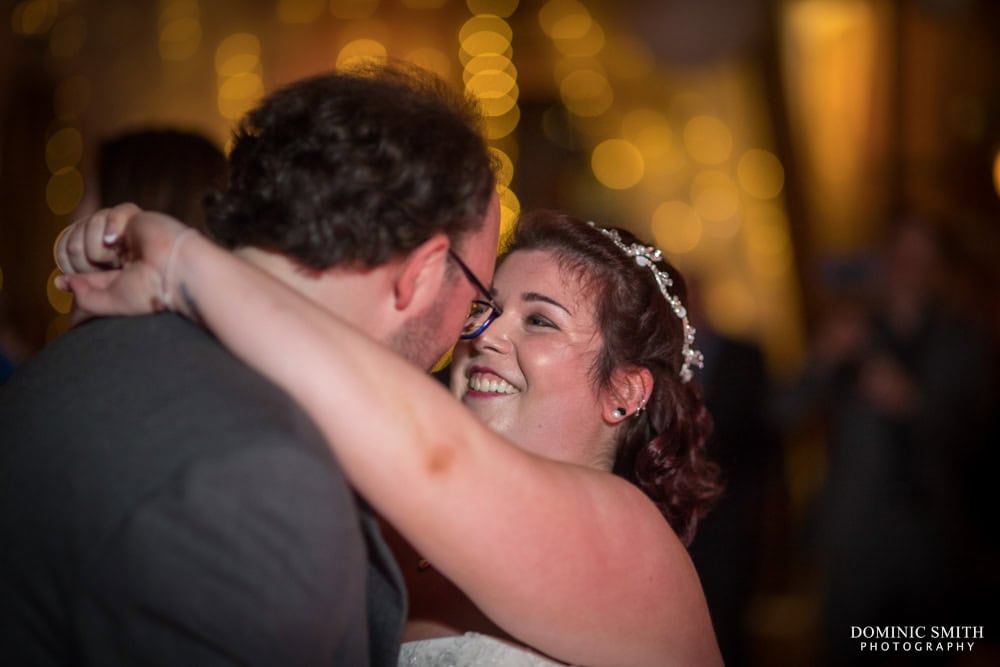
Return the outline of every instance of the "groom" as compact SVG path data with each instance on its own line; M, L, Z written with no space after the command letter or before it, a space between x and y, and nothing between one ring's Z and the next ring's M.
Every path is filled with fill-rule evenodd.
M53 342L0 390L0 663L23 665L395 665L406 607L401 578L368 508L355 498L315 426L288 396L229 354L211 335L173 314L91 321ZM244 120L234 139L228 189L208 203L209 229L221 243L424 368L430 367L460 333L444 323L462 322L475 292L454 259L441 249L442 235L475 276L488 284L492 276L499 224L492 163L473 109L428 75L388 65L365 72L331 74L295 83L268 98ZM434 305L417 311L409 295L447 262ZM295 346L295 340L274 340L276 350Z

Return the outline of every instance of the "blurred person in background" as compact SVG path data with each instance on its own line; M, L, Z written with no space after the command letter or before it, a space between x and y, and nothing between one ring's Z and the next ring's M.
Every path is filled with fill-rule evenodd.
M103 140L98 147L94 187L88 188L87 196L76 214L77 219L100 209L128 202L136 203L140 208L166 213L206 233L204 199L209 192L224 186L227 170L227 159L216 144L198 132L171 128L143 128L123 132Z
M17 365L28 358L31 354L29 347L21 338L13 325L12 320L3 292L0 290L0 384L4 383L14 371Z
M890 228L864 292L832 300L825 320L813 338L811 357L800 377L783 391L776 407L788 430L817 415L824 422L828 446L827 479L816 511L813 537L825 570L824 634L829 665L875 663L895 659L891 653L859 653L857 638L851 638L851 626L959 623L962 575L969 559L970 530L967 495L960 482L967 462L983 449L991 399L991 349L981 333L951 299L949 272L955 269L942 227L918 218L905 218Z

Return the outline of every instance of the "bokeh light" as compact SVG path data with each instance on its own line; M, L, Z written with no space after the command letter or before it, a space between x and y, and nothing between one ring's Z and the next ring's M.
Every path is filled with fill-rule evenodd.
M498 70L484 70L468 78L465 89L478 99L484 115L490 117L502 116L510 111L512 107L516 104L519 92L515 79L506 72Z
M513 175L514 167L513 162L506 152L496 147L490 147L489 150L494 157L497 163L496 174L497 186L509 187L513 179Z
M510 39L502 34L494 31L481 31L472 33L465 39L461 41L461 56L463 63L478 55L485 54L505 54L508 58L512 55Z
M460 46L458 56L463 65L462 77L466 93L477 100L484 119L484 134L489 142L502 142L509 150L504 150L494 145L489 147L497 162L497 190L500 206L500 248L505 246L520 213L520 201L510 187L513 178L514 160L510 156L512 149L516 155L516 146L513 133L520 121L521 113L517 103L520 93L517 81L518 73L512 62L513 51L511 46L513 30L503 17L508 16L517 7L517 2L483 0L467 4L474 15L464 22L457 35Z
M665 115L654 109L639 107L627 112L621 122L621 135L633 142L639 150L646 163L646 179L661 178L678 173L685 165L688 159L678 145L675 133Z
M193 0L173 0L163 5L159 18L159 52L162 59L166 61L182 61L190 58L197 52L200 45L202 33L199 4Z
M260 41L255 35L248 33L236 33L224 39L217 48L214 61L217 74L221 77L227 77L242 74L256 70L259 64L261 49Z
M740 159L737 165L737 177L743 190L752 196L759 199L769 199L777 196L782 190L784 183L784 170L778 158L771 152L761 149L750 149Z
M568 56L592 56L600 52L605 47L605 36L603 28L589 17L573 14L557 22L553 29L552 39L555 46L560 52ZM576 33L583 28L585 29L580 35Z
M225 79L231 77L236 77L256 73L259 69L259 53L254 52L234 53L220 65L217 65L217 73L220 78Z
M256 35L244 32L232 34L222 40L216 50L215 57L215 66L218 72L226 69L229 59L236 57L241 57L247 54L259 56L261 49L260 40Z
M484 69L468 77L465 83L467 90L477 96L490 95L490 96L516 94L517 85L513 76L508 72L496 69Z
M755 322L756 305L754 296L745 282L737 278L730 278L721 280L708 286L704 300L706 312L711 321L722 333L737 337L746 336L752 329Z
M254 106L263 94L264 88L260 62L261 47L259 37L249 33L235 33L222 40L216 49L214 61L219 83L217 97L218 110L223 117L234 120L241 117Z
M578 116L585 117L593 117L601 115L608 110L614 101L614 96L607 78L603 73L590 69L576 69L565 75L559 83L560 96L567 110Z
M17 34L30 35L36 35L43 34L49 30L58 16L58 3L48 0L26 0L15 5L11 14L11 23L13 31Z
M485 134L488 140L497 140L509 136L517 126L520 120L520 109L516 104L505 114L501 116L485 118Z
M651 227L657 246L668 253L683 254L694 250L701 241L703 224L695 209L687 203L679 200L672 200L661 203L652 214Z
M73 212L78 206L84 195L84 180L82 175L76 167L64 167L51 175L46 186L46 202L51 212L57 215L67 215Z
M497 191L500 204L500 247L504 248L513 231L521 211L521 205L519 200L515 193L509 187L498 187Z
M660 112L646 108L639 108L629 111L623 118L621 124L621 132L623 137L633 142L647 160L660 158L670 152L674 143L674 134L666 117Z
M550 0L540 8L538 16L539 23L543 31L548 36L552 38L558 25L564 25L566 30L574 25L581 25L591 20L590 13L584 5L576 0Z
M218 93L218 105L220 113L226 118L235 119L240 118L253 107L258 96L264 87L260 76L252 72L248 72L229 77L220 85Z
M552 22L548 34L554 40L577 40L582 38L589 33L594 22L591 16L587 11L581 12L573 12L561 16Z
M83 151L83 136L76 127L67 127L59 130L52 135L46 144L45 157L50 172L54 174L67 167L74 167L79 164Z
M374 39L363 38L354 40L348 43L341 49L336 58L335 64L338 69L347 68L361 64L367 61L373 61L386 60L388 52L384 44Z
M160 54L163 60L172 61L178 61L188 59L196 53L200 43L201 33L200 23L195 19L185 18L172 21L161 30L159 44Z
M282 23L293 24L307 24L317 21L325 12L327 5L327 0L279 0L276 9L278 18Z
M625 139L610 139L602 142L595 147L591 156L591 168L598 181L608 188L621 190L633 187L642 179L644 173L645 165L642 155L635 145Z
M690 190L690 199L695 209L703 220L716 222L723 221L733 218L739 209L740 196L736 185L730 177L724 172L716 170L704 170L697 173L692 180ZM736 230L728 226L721 226L713 225L712 229L716 230L719 236L725 237L729 236Z
M55 278L63 274L57 267L50 274L47 281L46 290L48 300L53 309L60 313L65 314L69 313L72 307L73 298L71 293L58 289L54 283Z
M458 36L460 45L471 37L480 33L493 33L501 39L504 45L497 49L492 49L487 52L499 53L504 51L510 44L513 34L511 27L504 19L494 15L475 15L470 18L461 26ZM470 50L470 53L478 52Z
M696 161L708 165L717 165L728 160L732 152L733 140L731 132L727 126L719 119L708 115L700 115L693 118L686 124L683 134L684 144L687 151Z
M471 58L465 63L463 71L463 82L468 83L469 79L481 72L485 71L494 70L503 72L507 74L512 78L516 80L517 74L517 70L510 58L502 54L490 53L476 55Z

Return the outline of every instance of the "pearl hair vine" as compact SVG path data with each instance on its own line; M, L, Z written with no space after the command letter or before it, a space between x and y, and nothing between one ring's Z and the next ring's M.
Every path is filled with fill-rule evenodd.
M655 263L662 261L662 253L659 249L637 243L626 245L622 240L618 231L597 226L592 220L587 223L607 237L628 256L632 257L638 266L649 269L661 293L683 326L682 362L679 374L681 382L688 383L693 377L692 365L703 369L703 353L693 348L696 330L690 323L686 309L678 296L671 294L668 288L673 286L673 281L668 273L659 269Z

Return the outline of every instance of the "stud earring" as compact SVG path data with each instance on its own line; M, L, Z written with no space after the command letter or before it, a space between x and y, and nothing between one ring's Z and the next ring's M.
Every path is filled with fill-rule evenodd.
M618 407L614 412L614 416L621 418L625 417L627 413L626 414L626 409L623 407Z

